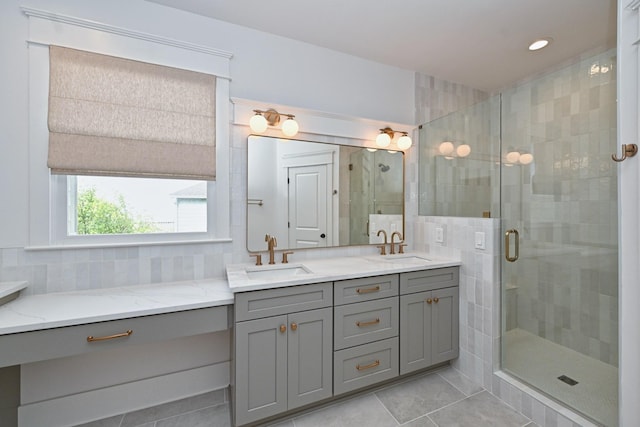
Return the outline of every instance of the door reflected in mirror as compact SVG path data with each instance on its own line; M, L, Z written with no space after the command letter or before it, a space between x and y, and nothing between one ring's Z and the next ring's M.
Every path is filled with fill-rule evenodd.
M276 250L357 245L379 243L380 239L375 233L380 229L404 232L404 153L370 149L355 146L257 136L248 137L247 243L247 249L252 252L266 250L265 235L275 236L277 240Z

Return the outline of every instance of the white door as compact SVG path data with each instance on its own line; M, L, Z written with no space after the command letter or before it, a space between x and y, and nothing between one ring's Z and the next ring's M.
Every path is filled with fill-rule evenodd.
M331 229L329 222L331 216L327 214L330 210L330 186L327 181L327 164L288 168L289 248L304 248L327 247L330 239L327 235Z
M640 340L640 311L638 307L640 299L640 227L638 223L640 216L640 154L619 163L619 211L620 287L619 291L620 375L620 423L622 427L636 426L640 417ZM639 118L639 86L640 77L638 48L637 42L640 38L638 1L619 0L618 7L618 157L621 153L620 144L640 143L638 124Z

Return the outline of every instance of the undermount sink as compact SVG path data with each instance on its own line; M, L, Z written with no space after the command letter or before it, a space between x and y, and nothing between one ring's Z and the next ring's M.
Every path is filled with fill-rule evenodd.
M424 264L432 261L431 259L416 255L412 254L400 254L396 255L390 255L377 257L375 258L385 262L399 263L406 264Z
M247 268L246 271L247 277L252 280L261 279L265 279L288 278L301 275L310 274L311 272L307 267L301 264L296 264L294 265L284 265L255 267Z

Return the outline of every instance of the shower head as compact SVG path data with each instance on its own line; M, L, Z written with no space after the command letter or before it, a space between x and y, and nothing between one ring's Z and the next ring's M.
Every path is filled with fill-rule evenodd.
M385 165L381 163L377 166L381 169L381 172L387 172L390 168L390 166L389 165Z

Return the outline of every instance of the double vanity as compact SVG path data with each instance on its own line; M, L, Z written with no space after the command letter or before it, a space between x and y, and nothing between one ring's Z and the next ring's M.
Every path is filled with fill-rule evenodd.
M27 296L22 296L0 307L0 368L134 345L232 329L231 398L235 426L251 424L445 362L458 357L458 261L435 259L428 254L413 253L383 256L375 255L312 260L261 266L242 264L227 266L227 280L219 279ZM53 402L37 402L20 416L20 425L64 425L66 421L53 419L48 404L64 405L72 403L72 396ZM93 416L88 408L84 418Z
M351 392L440 364L458 356L458 306L459 262L432 259L428 254L413 253L384 256L354 257L307 261L301 263L260 266L232 265L227 267L229 287L234 294L234 368L232 374L233 414L235 425L245 425Z

